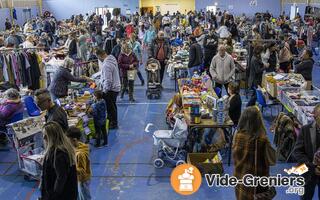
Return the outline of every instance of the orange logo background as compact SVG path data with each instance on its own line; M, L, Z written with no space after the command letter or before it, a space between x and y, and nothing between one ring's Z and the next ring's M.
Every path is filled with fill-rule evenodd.
M200 172L195 166L188 164L183 164L178 166L172 171L171 176L171 184L173 188L178 194L185 195L190 195L198 191L201 185L202 179L201 173ZM186 177L182 175L186 173L186 169L188 171L191 167L193 169L191 174L190 172L190 175L194 176L192 178L194 179L186 180L182 178ZM192 184L192 186L189 185ZM182 187L181 185L182 183Z

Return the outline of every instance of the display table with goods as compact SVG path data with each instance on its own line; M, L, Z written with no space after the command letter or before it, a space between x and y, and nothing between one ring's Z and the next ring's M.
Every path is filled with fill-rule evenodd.
M262 87L265 88L268 93L271 97L275 98L279 98L282 92L288 89L304 89L307 87L307 83L301 74L289 73L265 73L263 77L262 83Z
M301 125L306 125L312 122L314 118L313 117L313 111L316 105L320 103L320 92L316 90L308 91L301 89L288 89L284 91L281 94L279 99L283 105L289 112L293 113Z
M227 113L227 103L228 97L226 96L220 99L216 95L212 88L212 83L210 77L207 75L198 76L196 75L191 79L182 79L178 80L179 90L180 94L182 97L183 111L183 115L187 125L188 129L188 152L192 153L195 146L199 137L197 130L210 129L222 129L226 131L226 135L229 139L229 157L228 164L230 165L231 154L231 150L233 135L232 129L234 125ZM215 152L221 150L216 148Z

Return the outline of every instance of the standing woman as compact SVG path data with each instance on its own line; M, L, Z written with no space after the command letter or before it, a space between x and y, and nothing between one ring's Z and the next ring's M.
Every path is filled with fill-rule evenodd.
M248 83L249 83L249 88L253 89L253 94L247 105L247 106L251 106L255 105L257 97L256 96L256 90L262 83L262 79L263 73L269 66L269 64L264 64L262 61L261 54L263 50L263 47L261 46L257 46L253 51L253 55L251 59L250 66L250 71Z
M279 57L280 69L285 73L289 73L290 69L291 71L291 67L292 55L290 50L290 46L288 42L288 36L283 36L279 38L282 40L284 40L282 44L280 46Z
M276 161L276 156L275 151L272 147L268 138L266 134L267 134L260 110L256 106L252 106L245 109L241 116L238 127L238 131L235 136L233 143L233 147L234 169L234 176L240 180L247 174L250 174L256 177L269 177L269 170L270 166L274 165ZM265 192L270 188L266 187L263 187L259 185L256 187L247 187L242 184L238 184L235 189L236 199L239 200L253 200L256 192L257 194ZM257 159L257 155L259 155L259 159Z
M41 185L41 200L76 200L78 195L77 186L77 176L75 160L75 151L72 145L63 131L59 124L55 122L49 122L43 126L43 134L45 146L45 155L43 163L43 171Z
M137 58L132 51L128 42L127 41L122 43L122 49L118 59L118 64L120 69L120 73L122 81L122 85L121 98L122 100L124 96L125 91L126 93L127 88L129 88L129 101L131 102L135 102L135 99L133 98L134 86L134 80L129 80L128 77L128 71L131 70L135 70L138 68L138 64L139 62Z
M141 82L141 85L144 86L145 82L143 77L139 69L143 64L142 49L141 45L139 41L137 41L137 37L135 33L133 33L130 38L133 51L133 52L137 58L139 62L137 70L137 74Z
M82 60L83 61L87 61L88 59L88 49L89 49L87 41L88 39L86 32L86 30L82 29L80 31L80 36L78 40L79 47L80 57Z

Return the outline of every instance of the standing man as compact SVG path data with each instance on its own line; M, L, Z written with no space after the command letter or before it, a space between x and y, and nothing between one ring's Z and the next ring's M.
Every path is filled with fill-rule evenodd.
M107 20L107 24L109 27L109 23L111 19L111 14L109 10L107 10L106 16Z
M202 51L201 47L194 36L190 36L189 38L190 44L189 56L188 71L189 72L188 74L190 78L193 76L194 72L198 72L200 71L200 67L202 63L203 54Z
M119 72L118 63L116 59L113 55L108 55L105 51L101 49L97 49L96 51L96 55L102 64L101 71L101 77L100 82L103 93L103 97L106 102L107 108L107 112L109 123L109 129L116 129L118 128L117 105L116 106L117 97L121 89L120 77Z
M160 73L161 85L163 80L165 69L166 64L169 59L170 53L170 46L167 40L165 40L163 31L159 31L158 36L152 44L151 49L150 47L151 53L148 55L151 57L158 60L159 61L161 66Z
M228 84L233 80L235 73L235 65L232 56L227 53L226 54L226 49L224 45L220 45L218 49L218 53L217 55L213 57L210 67L210 73L212 77L212 78L215 82L215 86L221 89L222 91L222 86L224 85L227 92L228 94ZM218 96L221 97L221 96L222 95Z
M64 131L67 131L69 127L68 125L67 114L63 108L62 108L58 105L53 103L49 92L47 89L40 89L35 92L35 97L36 103L41 110L42 111L46 111L46 113L45 117L46 123L53 121L58 123Z
M314 116L315 120L313 123L306 125L302 127L297 139L293 153L295 158L299 164L306 164L308 168L308 172L303 175L305 179L305 192L301 199L304 200L312 200L314 195L315 189L316 186L320 187L319 176L320 176L320 172L316 165L313 162L315 153L316 153L320 146L320 103L314 108ZM318 194L318 199L320 196L320 194Z

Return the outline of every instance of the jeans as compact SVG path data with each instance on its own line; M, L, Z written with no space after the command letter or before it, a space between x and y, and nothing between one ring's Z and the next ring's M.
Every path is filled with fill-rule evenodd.
M256 90L254 86L253 89L252 87L253 93L250 99L247 104L247 108L248 107L256 105L257 98L256 94Z
M200 66L195 66L188 69L188 77L191 78L193 77L191 76L193 76L195 71L197 71L199 74Z
M108 139L106 127L106 122L102 123L102 124L98 122L95 120L94 119L95 134L96 140L96 144L99 145L100 145L101 141L102 138L104 141L104 145L107 144L108 144Z
M89 185L90 187L90 182L88 181L84 182L78 182L78 200L91 200L90 188Z
M120 92L109 91L105 93L104 92L103 97L106 103L107 109L107 117L109 120L109 125L110 127L119 125L118 124L117 105L116 106L117 97L119 93Z
M129 93L129 99L131 100L133 99L134 85L134 80L128 80L128 77L123 77L122 80L122 86L121 97L122 99L127 89L130 91L128 91Z
M220 99L222 96L222 87L223 85L216 82L215 83L215 87L217 87L221 89L221 93L219 94L217 94ZM228 92L228 87L229 83L225 83L227 84L224 84L225 89L228 95L229 95Z
M165 68L166 64L165 61L159 61L160 63L160 68L161 66L160 71L160 79L161 85L164 77Z

